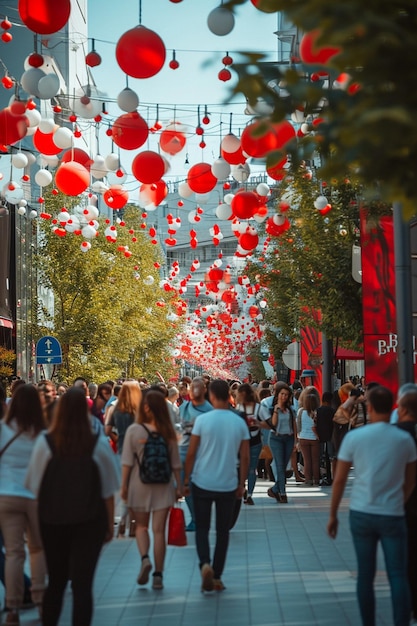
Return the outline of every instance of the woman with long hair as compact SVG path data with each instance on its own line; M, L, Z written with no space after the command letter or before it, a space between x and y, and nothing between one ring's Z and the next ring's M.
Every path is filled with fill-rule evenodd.
M93 433L85 392L81 388L72 387L60 398L48 432L37 440L29 465L26 485L38 496L40 528L49 575L49 583L43 599L43 626L54 626L58 624L66 585L71 580L73 596L72 626L87 626L91 623L93 608L92 586L95 569L102 546L113 538L114 510L114 495L120 484L118 468L106 437Z
M313 387L307 387L303 391L300 397L300 408L297 415L297 428L299 441L304 463L305 486L319 485L320 479L320 443L316 424L317 416L317 410L320 405L320 397L318 391Z
M258 461L262 448L261 429L267 425L259 418L260 404L258 401L257 393L249 383L243 383L238 387L236 395L236 410L244 413L250 432L250 461L247 479L247 489L244 496L244 503L248 505L254 505L253 494L256 482Z
M6 605L10 609L5 621L8 626L19 626L19 610L23 605L24 587L25 533L27 537L30 561L32 585L31 589L33 601L40 606L44 592L46 580L46 567L38 521L38 507L34 494L24 485L29 459L34 445L45 426L41 401L37 389L31 384L24 384L17 388L7 408L6 415L0 426L0 453L1 457L0 486L0 529L3 536L6 550L5 575L6 589Z
M128 427L138 419L140 402L142 398L142 392L138 381L125 381L122 385L118 397L117 402L114 407L109 413L105 426L105 432L108 437L116 430L117 432L117 447L118 457L121 462L121 457L125 435ZM120 519L117 532L117 537L125 537L126 523L128 515L128 510L125 501L121 500L120 507ZM130 536L134 536L135 520L131 520Z
M147 584L152 566L149 556L150 539L148 530L151 513L152 513L152 528L154 543L154 558L153 589L163 589L163 571L166 548L166 524L169 510L182 495L180 476L181 465L176 434L170 418L165 398L160 392L150 390L143 395L136 423L127 428L122 453L122 477L121 498L127 501L131 518L136 521L136 539L142 562L137 581L139 585ZM143 457L145 444L150 435L149 431L159 433L167 443L172 474L169 483L143 483L139 473L139 465Z

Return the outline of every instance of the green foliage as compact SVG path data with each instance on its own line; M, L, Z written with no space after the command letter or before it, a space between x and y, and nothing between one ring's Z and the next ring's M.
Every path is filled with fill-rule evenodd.
M247 55L242 63L233 65L239 76L236 91L243 92L253 104L259 96L274 106L273 118L281 119L293 111L298 103L308 113L318 113L322 107L321 102L324 97L328 103L323 115L324 119L312 140L302 141L292 150L294 163L307 156L313 148L330 157L323 162L322 176L343 178L347 171L365 186L378 185L380 198L390 202L402 201L408 218L416 214L417 190L415 183L415 172L417 160L417 126L415 122L415 113L417 109L417 5L415 0L370 0L365 3L359 0L330 3L326 0L271 0L270 4L277 11L283 11L302 32L320 30L319 45L339 47L340 52L331 59L326 67L330 73L330 81L311 82L308 77L319 68L297 63L288 69L270 64L259 64L259 60ZM333 81L342 71L350 75L348 90L333 89ZM269 86L271 80L285 82L289 97L281 98L278 92ZM223 6L233 9L247 0L231 0Z
M16 358L14 351L8 349L0 345L0 380L4 380L10 377L13 373L13 368L12 366Z
M53 334L61 343L63 350L63 364L59 375L62 380L70 381L76 376L81 375L97 381L120 377L123 371L127 376L147 376L153 379L157 369L164 375L170 375L170 360L167 352L170 342L178 330L178 323L168 322L167 315L171 309L167 295L159 286L160 277L154 266L155 261L162 261L159 251L139 229L139 210L132 206L126 208L124 218L127 226L118 228L117 244L107 241L103 234L105 224L100 225L100 234L92 243L91 249L85 253L80 249L81 239L72 233L60 238L53 232L49 222L40 223L42 230L38 258L39 283L52 290L54 297L54 310L52 314L39 302L40 321L39 334ZM48 210L53 213L59 212L63 198L48 198ZM120 245L128 245L133 255L128 258L116 248ZM133 227L138 242L132 244L129 231ZM143 279L151 275L154 280L153 284L146 284ZM165 302L166 306L156 306L157 301Z

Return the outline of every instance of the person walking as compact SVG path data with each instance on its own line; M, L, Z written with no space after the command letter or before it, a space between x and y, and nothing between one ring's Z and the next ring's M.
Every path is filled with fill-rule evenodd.
M229 398L230 392L227 382L219 379L211 382L209 386L209 397L213 410L198 416L194 423L185 464L184 494L192 492L195 512L196 528L196 545L202 580L202 591L223 591L225 587L221 579L226 559L229 537L229 533L234 511L236 498L242 498L249 465L249 444L250 434L245 420L234 411L230 410ZM212 504L216 506L216 543L212 562L210 556L209 536ZM240 469L238 476L238 462Z
M60 399L48 432L37 440L31 456L26 479L26 487L38 497L40 529L46 557L49 579L42 606L42 626L56 626L59 622L65 589L70 579L73 596L72 626L87 626L91 624L93 609L92 585L96 566L103 544L113 538L114 512L114 495L120 484L118 466L105 436L95 434L92 429L85 392L81 388L71 387Z
M153 589L163 589L163 573L166 548L166 526L169 510L182 495L180 475L181 464L175 430L172 424L164 395L158 391L149 390L144 393L136 422L127 428L122 453L122 474L121 497L127 502L130 516L136 523L135 536L141 559L141 567L137 580L139 585L147 584L152 566L149 556L150 539L148 530L151 514L154 549ZM142 481L140 468L145 452L145 446L152 433L160 433L168 449L171 477L167 483L158 482L146 483Z
M302 393L302 406L299 410L297 416L297 428L299 441L304 463L305 486L309 487L314 485L318 486L320 481L320 444L317 426L317 410L320 405L320 397L316 389L308 387Z
M247 421L250 433L250 461L247 479L247 490L245 490L243 502L248 505L254 505L253 494L256 482L258 461L262 449L261 428L265 427L270 428L259 417L260 406L256 392L249 383L244 383L239 386L236 396L236 410L242 413Z
M411 612L410 595L407 577L407 530L404 511L404 505L413 491L416 480L416 447L410 435L388 424L393 404L393 396L390 390L382 386L376 386L367 393L367 406L368 426L347 432L340 447L333 485L329 520L326 528L330 537L335 538L338 530L337 513L352 464L355 472L350 503L350 527L358 564L357 596L363 626L375 626L375 596L373 586L376 568L378 542L382 545L390 588L395 626L408 626Z
M11 626L19 626L19 611L23 606L24 589L25 535L27 536L31 573L31 591L33 601L40 607L46 585L46 566L38 520L38 507L34 495L25 485L25 477L31 452L34 444L40 436L45 425L41 401L37 389L31 384L24 384L17 388L7 408L6 416L0 426L0 531L3 536L6 553L5 566L6 604L9 610L6 617L6 625Z

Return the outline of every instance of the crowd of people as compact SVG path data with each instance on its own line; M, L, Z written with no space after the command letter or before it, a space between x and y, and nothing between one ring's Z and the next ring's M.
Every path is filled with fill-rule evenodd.
M252 384L248 382L215 380L203 376L192 379L184 376L176 385L150 384L144 379L90 384L82 377L76 378L71 386L42 379L36 386L17 379L12 384L9 397L0 389L0 577L6 589L6 625L19 626L19 610L36 604L44 626L58 625L66 585L71 582L74 626L89 626L93 612L92 583L101 548L114 537L135 536L140 560L137 584L147 585L151 576L153 590L163 590L167 523L171 507L184 497L191 518L185 530L194 534L203 592L224 591L223 577L230 531L238 517L241 505L255 506L254 490L257 479L266 478L274 483L265 491L279 506L289 504L285 483L291 475L304 488L334 484L328 531L333 539L337 533L337 512L351 465L356 469L350 509L351 530L358 561L358 599L364 626L375 624L373 587L377 542L382 542L392 594L395 625L409 624L410 612L417 621L417 494L416 489L417 385L410 384L399 390L397 409L390 391L374 382L365 386L363 380L345 382L334 394L325 391L321 398L316 388L301 381ZM216 511L216 534L214 550L210 549L209 534L213 504ZM144 471L145 462L152 464L152 450L159 462L157 479ZM30 579L25 575L26 544L29 555ZM150 556L150 531L153 537L153 552Z

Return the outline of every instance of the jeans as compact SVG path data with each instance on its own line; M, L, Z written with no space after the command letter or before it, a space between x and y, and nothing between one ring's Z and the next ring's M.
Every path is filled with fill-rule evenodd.
M22 606L24 593L24 565L26 556L25 549L25 531L27 535L32 583L31 588L33 601L39 605L42 601L46 580L46 569L45 560L39 528L37 512L37 502L33 499L23 497L0 495L0 526L6 549L5 574L6 592L6 605L12 609L18 609Z
M92 619L93 606L92 585L96 566L105 537L107 528L107 517L103 515L96 520L78 524L70 524L54 525L41 523L41 533L44 546L49 576L49 583L43 599L43 626L55 626L59 623L59 619L62 607L63 597L68 581L71 580L73 596L73 603L72 622L73 626L89 626Z
M190 524L195 523L195 517L194 506L193 501L192 492L190 489L190 495L184 497L189 510L191 517ZM188 448L181 447L179 448L181 463L182 461L181 478L182 484L184 481L184 468L186 456L187 456ZM190 483L192 480L192 475L190 478Z
M229 530L231 526L236 499L236 491L226 492L207 491L192 484L192 492L194 505L196 526L196 545L200 568L206 563L211 563L210 555L209 536L212 504L215 503L216 511L216 542L212 564L214 572L214 578L219 579L223 571L228 547L229 537Z
M274 459L276 474L276 482L272 490L274 493L278 494L285 495L286 491L286 469L294 447L294 435L275 435L271 433L269 440L269 445Z
M350 527L358 563L357 594L363 626L375 626L375 599L373 583L376 571L377 551L378 542L380 541L383 549L387 574L391 590L391 599L395 626L409 626L411 608L409 588L407 576L407 531L405 518L400 516L381 515L362 513L350 510Z
M256 481L257 475L258 460L262 449L262 443L261 443L250 446L250 460L248 472L248 495L252 497Z

